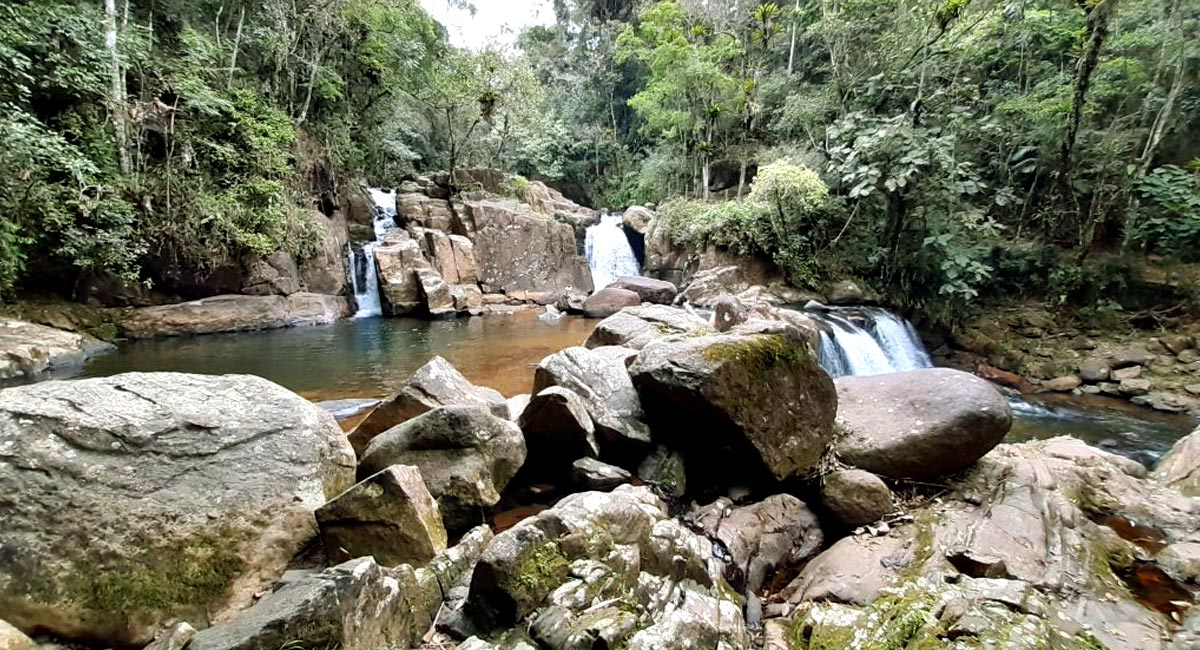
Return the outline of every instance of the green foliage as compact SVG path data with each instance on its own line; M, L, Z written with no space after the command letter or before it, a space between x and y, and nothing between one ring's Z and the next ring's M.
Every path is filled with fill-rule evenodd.
M1137 183L1135 188L1143 203L1132 218L1126 233L1127 241L1148 251L1167 255L1189 263L1200 260L1200 174L1188 171L1173 165L1166 165L1155 170Z

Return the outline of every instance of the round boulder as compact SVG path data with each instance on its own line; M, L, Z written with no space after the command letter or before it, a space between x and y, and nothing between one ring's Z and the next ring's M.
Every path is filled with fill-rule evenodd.
M642 302L657 304L670 305L676 297L679 289L671 282L640 276L624 276L617 279L610 287L629 290L638 294Z
M145 645L164 622L182 619L204 628L216 617L249 603L257 592L280 576L291 559L317 531L313 511L354 483L354 454L331 414L272 382L253 376L213 376L172 373L133 373L100 379L50 382L0 391L0 600L0 616L19 628L106 647Z
M827 510L845 525L851 528L874 523L893 511L892 492L881 478L867 471L855 469L843 469L831 473L824 477L822 489L822 500Z
M871 376L844 377L836 379L838 412L837 419L844 432L835 445L842 460L853 466L892 479L920 479L937 477L967 469L1000 442L1011 428L1012 414L1007 400L986 380L960 371L938 368Z
M624 308L641 305L642 300L638 293L630 290L616 287L610 287L599 290L589 297L584 303L584 317L601 319L606 318L615 314Z

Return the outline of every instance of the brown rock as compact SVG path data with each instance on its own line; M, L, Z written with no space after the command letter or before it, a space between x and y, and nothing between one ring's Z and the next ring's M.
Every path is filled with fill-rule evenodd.
M1082 362L1079 367L1079 376L1084 382L1093 383L1108 381L1111 375L1112 370L1107 359L1095 358L1091 358Z
M1143 366L1130 366L1112 371L1111 376L1112 381L1119 383L1125 380L1140 378L1144 370Z
M420 310L424 304L420 281L417 276L417 270L429 266L422 255L419 243L403 230L392 230L384 242L375 247L374 251L378 272L381 299L386 314L395 316L409 314Z
M593 294L584 302L584 317L604 319L615 314L624 308L641 305L642 299L636 292L614 287L608 287Z
M1082 385L1081 379L1073 375L1069 375L1050 380L1043 383L1042 386L1045 390L1056 392L1070 392L1078 388Z
M347 280L346 257L347 244L350 240L346 216L340 210L327 217L316 211L311 213L311 219L318 225L321 232L319 245L316 253L312 257L299 261L299 269L300 279L305 290L314 293L332 295L342 295L346 290Z
M1130 378L1121 380L1119 386L1121 394L1131 397L1141 396L1149 393L1153 387L1150 380Z
M701 509L695 516L695 520L711 538L720 540L732 556L733 564L739 568L745 584L737 584L738 580L731 581L737 589L746 593L758 593L768 577L787 565L801 564L818 553L824 543L824 536L816 516L803 502L791 495L780 494L751 505L734 507L729 499L723 498Z
M1144 346L1127 348L1113 353L1110 358L1112 368L1119 369L1135 366L1144 366L1148 365L1154 361L1156 356L1147 350Z
M824 477L822 489L822 501L827 509L849 529L874 523L894 511L892 492L879 476L863 470L851 469L845 469L832 472Z
M302 293L295 293L288 297L276 295L263 296L225 295L182 303L135 309L119 324L126 337L137 338L274 329L290 326L332 322L349 314L349 306L342 297Z
M1196 344L1195 339L1190 336L1175 334L1161 337L1160 341L1171 353L1177 355L1186 350L1193 349Z
M637 277L628 276L619 278L609 287L634 291L640 298L641 302L668 305L673 302L678 292L677 287L670 282L644 277Z

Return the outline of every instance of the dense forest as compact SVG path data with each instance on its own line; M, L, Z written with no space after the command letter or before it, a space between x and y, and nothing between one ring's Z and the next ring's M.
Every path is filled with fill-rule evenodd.
M815 286L843 277L858 278L898 305L948 323L985 297L1030 296L1099 313L1123 310L1129 280L1147 260L1169 270L1200 258L1200 4L1178 0L804 0L759 3L746 0L554 0L555 25L526 29L513 48L464 50L449 45L445 31L413 0L37 0L0 6L0 263L0 289L8 299L98 276L152 284L170 264L204 268L219 260L312 246L312 209L331 211L344 184L394 184L415 173L486 165L545 181L595 208L656 203L675 243L720 246L773 259L797 286Z

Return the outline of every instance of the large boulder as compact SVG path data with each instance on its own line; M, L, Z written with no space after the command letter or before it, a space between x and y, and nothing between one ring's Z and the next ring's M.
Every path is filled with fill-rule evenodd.
M443 607L444 596L464 580L493 536L488 528L481 527L469 532L458 545L441 554L425 567L415 568L406 564L391 568L382 566L370 557L356 559L322 571L305 572L281 583L252 607L226 623L198 632L187 647L193 650L254 650L288 648L342 648L346 650L375 650L379 648L406 648L418 646Z
M617 279L610 287L628 290L638 294L642 302L667 305L672 304L678 292L677 288L672 282L639 276L625 276Z
M327 217L317 212L310 213L310 217L318 226L321 232L319 244L315 254L308 258L299 261L299 273L302 284L307 291L329 295L342 295L347 287L346 251L349 240L348 224L345 215L340 211L334 211L331 217Z
M1154 476L1158 480L1173 487L1188 496L1196 497L1200 495L1200 428L1176 442L1171 449L1159 462L1155 468Z
M113 350L115 346L85 334L60 330L23 321L0 319L0 380L22 377L33 377L50 370L81 366L92 355Z
M1012 424L1012 413L1007 401L989 382L970 374L950 369L923 369L908 372L871 376L840 377L836 381L838 396L837 422L843 431L836 444L837 454L848 464L888 478L928 479L954 473L970 467L1004 438Z
M421 282L417 275L417 270L429 268L429 263L424 259L419 243L404 230L394 230L389 232L385 241L373 248L382 305L386 314L394 316L406 315L421 310L425 304Z
M553 386L568 389L580 397L593 422L605 456L623 461L631 457L640 457L649 447L651 440L650 432L644 421L644 413L626 365L638 352L630 348L607 346L593 349L578 347L569 348L543 359L535 372L534 390L539 392Z
M622 217L623 224L638 233L646 236L650 232L651 223L655 216L653 210L643 206L630 206L623 212Z
M588 318L602 319L610 317L625 308L641 305L642 300L638 293L627 289L611 286L600 290L588 297L585 301L583 307L584 316Z
M293 326L329 323L349 315L349 305L341 296L327 296L300 292L286 297L281 295L223 295L182 303L132 309L121 322L120 329L129 338L140 338L274 329Z
M396 394L384 402L360 423L350 435L349 439L356 452L361 453L375 436L410 419L439 407L450 405L471 405L484 406L494 415L507 418L509 414L507 402L502 395L493 389L474 386L455 367L441 356L433 358L404 381Z
M402 564L423 565L446 549L447 536L437 504L426 487L418 467L395 465L374 474L324 505L315 512L327 558L336 563L370 555L386 567Z
M472 241L479 279L486 292L542 291L574 288L589 291L593 288L587 260L578 254L574 233L570 226L532 210L529 206L498 199L466 199L456 205L456 212L460 215L464 231L455 234L467 235Z
M586 348L594 348L605 346L621 346L640 350L651 342L672 334L682 334L697 335L716 332L706 320L688 310L662 305L643 305L632 307L628 307L601 321L595 328L585 343Z
M445 406L428 412L389 430L372 440L361 456L358 475L365 477L397 464L418 466L430 492L438 501L447 530L454 534L481 523L485 510L499 502L500 493L524 463L527 451L521 431L515 423L497 416L480 406Z
M700 337L664 339L646 346L629 369L655 435L687 453L689 483L693 486L803 477L817 464L832 438L837 399L833 384L803 342L779 335L713 335Z
M596 458L599 454L599 448L595 438L595 428L584 401L575 393L563 387L552 386L538 392L530 401L517 420L524 436L528 450L528 462L531 469L546 473L552 478L563 478L570 470L571 463L580 458Z
M696 273L689 284L679 295L682 300L697 307L712 307L720 297L732 294L737 294L749 288L750 284L744 277L740 268L736 266L721 266L703 270Z
M0 616L22 629L110 647L146 644L162 622L184 618L199 627L250 601L256 592L280 575L290 560L316 532L313 510L353 484L354 456L332 416L276 384L253 376L211 376L170 373L134 373L99 379L44 383L0 391L0 512Z
M300 291L301 285L299 268L295 260L288 252L278 251L262 257L253 259L246 266L246 276L240 292L251 295L288 295Z

